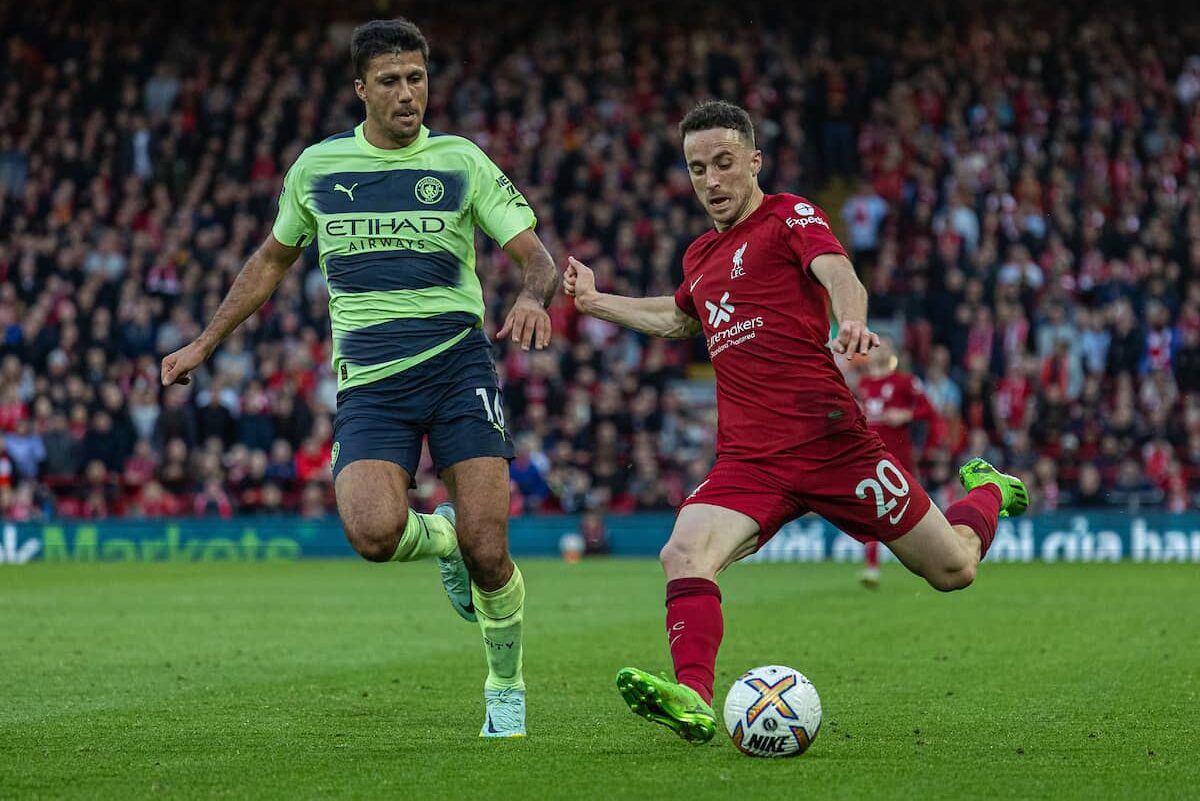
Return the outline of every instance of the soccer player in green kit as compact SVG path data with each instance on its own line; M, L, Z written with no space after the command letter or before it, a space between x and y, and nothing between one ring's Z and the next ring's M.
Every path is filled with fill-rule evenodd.
M513 452L489 341L482 328L486 310L475 268L474 231L478 224L523 270L523 289L497 336L509 336L524 349L546 347L551 335L546 307L557 289L557 270L533 229L537 218L517 188L479 148L464 138L431 132L422 123L428 99L428 44L416 25L403 19L368 22L354 31L351 48L357 96L365 103L365 122L306 149L287 173L273 232L247 261L209 325L196 340L162 360L162 384L183 383L229 333L266 301L305 246L316 240L329 291L338 400L332 461L338 509L349 541L362 557L376 562L438 558L444 585L457 613L481 626L489 670L484 689L486 712L481 737L525 735L525 695L522 668L523 579L508 553L509 460ZM426 436L434 463L454 500L427 516L408 510L407 496Z

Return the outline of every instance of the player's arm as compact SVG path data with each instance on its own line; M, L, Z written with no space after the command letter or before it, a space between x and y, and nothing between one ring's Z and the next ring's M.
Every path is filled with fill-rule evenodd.
M496 338L500 339L511 334L513 342L520 344L523 350L529 350L531 344L540 349L548 346L551 336L551 321L545 310L552 300L558 285L558 274L552 259L533 229L527 229L512 238L504 247L505 251L522 270L523 287Z
M879 337L866 326L868 293L858 278L849 259L839 253L827 253L815 257L810 264L810 271L825 288L829 294L833 313L838 323L838 335L831 348L839 354L867 353L870 349L879 345Z
M190 382L189 373L208 358L222 341L269 298L303 249L282 244L271 233L243 266L209 324L193 342L164 358L161 365L161 379L164 386L177 383L186 384Z
M682 311L671 296L635 298L597 292L593 270L571 256L564 274L564 285L567 295L574 297L577 309L582 313L619 324L646 334L669 338L688 338L701 332L700 321Z

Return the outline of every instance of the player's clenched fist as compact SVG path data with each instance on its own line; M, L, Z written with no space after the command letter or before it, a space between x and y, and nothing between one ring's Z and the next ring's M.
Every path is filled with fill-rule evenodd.
M163 359L160 370L162 385L167 386L174 384L190 384L190 372L203 363L207 356L205 349L198 342L193 342L188 345L170 354Z
M879 336L873 332L862 321L840 321L838 335L831 345L832 349L839 354L866 354L873 348L879 346L880 342Z
M564 274L564 289L567 295L576 298L576 303L578 308L581 298L585 299L596 290L594 273L589 267L572 256L568 258L568 264Z

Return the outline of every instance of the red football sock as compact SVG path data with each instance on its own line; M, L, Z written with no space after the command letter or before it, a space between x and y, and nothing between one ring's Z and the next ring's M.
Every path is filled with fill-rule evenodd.
M981 560L986 555L995 535L1002 499L1002 494L999 488L992 484L983 484L970 491L963 499L951 505L946 512L946 518L953 525L964 525L972 529L981 541Z
M723 620L720 590L715 582L703 578L682 578L667 582L666 621L669 643L677 681L694 689L711 705L716 657L723 635Z
M866 566L870 569L878 569L879 565L879 546L877 541L869 541L865 543L865 554Z

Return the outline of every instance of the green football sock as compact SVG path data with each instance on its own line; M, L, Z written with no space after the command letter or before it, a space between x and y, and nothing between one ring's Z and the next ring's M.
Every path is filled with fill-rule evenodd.
M457 538L454 528L448 519L440 515L422 514L409 510L406 525L391 561L405 562L434 557L446 557L452 555L457 547Z
M523 579L519 568L514 564L513 575L504 586L494 591L485 591L472 584L473 602L483 636L489 673L484 686L489 689L524 689L522 666L522 624L525 593Z

